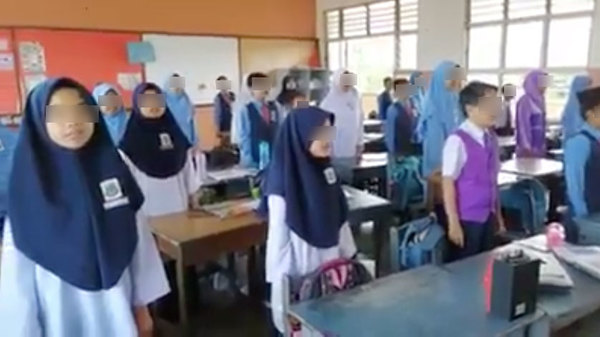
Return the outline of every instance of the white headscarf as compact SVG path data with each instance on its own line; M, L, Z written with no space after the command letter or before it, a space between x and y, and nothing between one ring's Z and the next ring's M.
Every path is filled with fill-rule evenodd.
M231 138L231 143L239 145L240 141L240 132L242 116L241 111L246 105L252 101L252 95L249 88L246 85L249 74L244 75L242 83L240 83L240 88L237 94L233 105L232 112L232 123L230 136Z
M356 155L356 147L363 144L363 122L364 116L361 104L361 98L359 93L355 87L348 91L343 91L341 87L341 76L347 70L343 69L338 69L332 76L332 84L328 93L319 106L323 109L332 112L335 116L336 136L333 143L334 147L333 151L335 157L352 157Z

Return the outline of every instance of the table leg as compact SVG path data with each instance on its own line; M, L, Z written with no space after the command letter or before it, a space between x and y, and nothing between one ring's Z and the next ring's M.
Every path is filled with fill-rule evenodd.
M387 260L388 254L384 253L389 250L389 225L388 221L384 218L379 218L374 222L373 235L375 255L376 271L376 277L385 276L389 271L389 264Z
M186 293L185 276L185 267L182 259L177 259L176 264L176 273L178 296L178 301L180 322L181 336L186 337L190 336L189 320L186 301L187 297Z
M251 247L248 251L247 268L248 288L250 297L254 298L258 298L260 296L259 292L259 288L257 278L257 258L256 247Z

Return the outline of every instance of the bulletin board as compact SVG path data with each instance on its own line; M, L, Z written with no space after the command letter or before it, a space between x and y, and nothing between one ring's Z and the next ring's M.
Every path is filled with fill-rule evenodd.
M255 71L268 72L275 69L297 67L319 67L319 57L316 41L308 40L271 39L243 38L240 40L241 66L243 74L248 74Z
M185 78L186 91L194 104L211 104L217 91L215 81L218 76L224 75L232 81L232 88L238 88L239 82L239 71L238 38L187 36L151 34L143 34L143 40L152 43L157 61L145 64L145 71L146 79L156 83L162 87L170 75L176 73Z
M0 115L13 115L19 111L19 95L17 83L16 67L14 57L14 44L12 40L12 35L10 30L6 29L0 29Z
M140 41L140 34L98 32L65 30L15 29L16 46L19 62L19 84L22 88L22 92L26 93L38 83L47 78L65 76L74 78L91 90L99 82L107 82L117 86L123 96L125 106L131 106L131 93L136 84L143 80L142 66L138 64L129 64L127 57L127 42Z

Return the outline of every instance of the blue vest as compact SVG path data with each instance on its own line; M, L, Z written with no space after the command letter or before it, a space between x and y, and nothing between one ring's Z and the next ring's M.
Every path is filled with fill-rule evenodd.
M582 134L586 136L590 141L590 155L586 163L585 170L585 176L584 187L585 185L584 197L589 214L600 213L600 194L597 189L600 184L600 142L592 135L586 131L582 131Z
M231 129L231 125L232 115L231 106L223 97L219 92L218 97L218 101L220 105L220 113L218 122L219 132L229 132ZM233 97L233 93L228 93L228 95Z
M273 144L279 124L279 117L277 112L277 108L274 102L269 102L267 103L269 110L269 123L266 122L261 115L260 111L258 111L253 103L246 104L249 115L251 144L251 153L254 163L259 163L260 159L259 144L264 141L268 143L270 151L272 152Z

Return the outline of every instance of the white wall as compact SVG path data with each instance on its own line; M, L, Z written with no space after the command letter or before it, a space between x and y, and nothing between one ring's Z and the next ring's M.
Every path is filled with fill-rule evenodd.
M445 59L455 61L461 64L465 64L466 52L468 44L466 34L467 0L420 0L419 5L418 63L419 70L431 70L438 62ZM324 29L324 19L323 14L326 10L373 2L368 0L316 0L317 19L316 26L317 33L320 43L322 57L324 57L326 49L324 43L325 38ZM596 0L597 4L592 33L592 38L590 54L590 67L600 67L600 0Z

